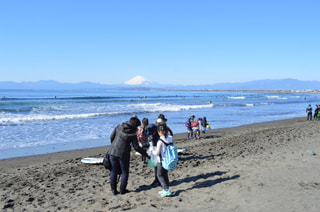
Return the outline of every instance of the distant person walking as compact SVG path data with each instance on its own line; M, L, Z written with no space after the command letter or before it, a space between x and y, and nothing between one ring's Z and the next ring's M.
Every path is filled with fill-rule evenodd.
M310 103L309 105L306 109L307 116L307 120L312 120L312 107Z
M198 118L198 120L195 120L192 124L192 128L194 132L194 139L196 140L200 139L200 132L202 120L202 118Z
M187 129L188 134L187 135L187 139L189 139L193 138L193 133L192 124L194 121L195 116L193 114L187 121L185 125Z
M316 109L315 108L313 117L314 121L318 119L318 115L319 107L318 105L315 105Z
M206 117L204 117L202 123L201 121L201 126L202 132L204 135L207 128L208 123Z

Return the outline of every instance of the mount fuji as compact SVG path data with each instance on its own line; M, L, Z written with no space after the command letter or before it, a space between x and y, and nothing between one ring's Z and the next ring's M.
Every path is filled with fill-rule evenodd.
M124 84L129 85L146 85L150 84L151 81L140 75L138 76L137 76L125 82L124 83Z

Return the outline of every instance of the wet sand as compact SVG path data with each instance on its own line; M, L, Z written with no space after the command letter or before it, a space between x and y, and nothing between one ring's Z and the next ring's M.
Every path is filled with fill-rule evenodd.
M97 148L49 154L29 157L0 160L0 189L1 201L0 208L4 211L151 211L251 211L319 211L320 205L320 168L319 164L320 144L320 122L308 121L304 118L293 119L255 124L232 128L212 130L203 135L201 140L186 140L186 134L178 134L174 136L175 145L179 148L188 149L185 153L179 155L178 169L169 172L170 188L174 194L170 197L163 198L157 193L162 188L150 186L154 178L153 169L142 163L133 149L131 160L128 188L130 192L124 195L112 196L109 184L109 172L101 165L92 165L80 163L80 159L84 157L99 157L103 156L108 147ZM306 150L312 150L316 155L308 155Z

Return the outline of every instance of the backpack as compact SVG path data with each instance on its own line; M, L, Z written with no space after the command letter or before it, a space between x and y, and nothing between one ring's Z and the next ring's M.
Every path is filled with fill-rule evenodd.
M109 156L108 151L104 157L103 162L103 166L104 164L105 169L107 169L111 171L112 168Z
M177 149L172 143L168 144L164 141L161 139L160 139L166 146L166 150L165 155L162 161L162 167L167 170L170 171L175 169L178 161L178 153Z
M200 121L197 120L192 123L192 127L197 127L198 126L198 122Z
M142 142L146 141L146 135L144 133L144 128L143 127L139 127L138 130L137 134L137 138L138 142Z
M185 126L189 128L190 126L191 128L191 123L189 118L185 124Z

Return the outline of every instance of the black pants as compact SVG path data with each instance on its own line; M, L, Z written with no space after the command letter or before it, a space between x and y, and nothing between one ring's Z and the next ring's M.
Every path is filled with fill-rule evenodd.
M167 191L169 188L169 184L168 171L162 167L162 163L159 163L157 167L157 176L160 183L164 190Z
M307 116L308 114L307 119L308 120L312 120L312 113L308 113Z
M315 113L313 117L315 119L317 119L317 115L319 114Z

